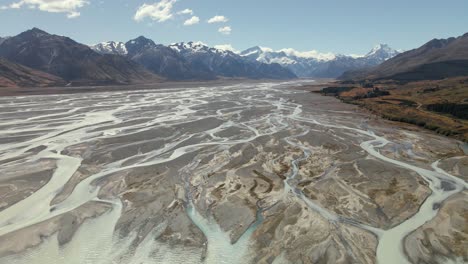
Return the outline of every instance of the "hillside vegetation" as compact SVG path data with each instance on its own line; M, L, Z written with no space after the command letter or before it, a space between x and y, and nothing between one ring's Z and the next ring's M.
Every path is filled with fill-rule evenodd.
M412 82L405 84L390 81L380 82L353 82L339 83L335 86L323 88L320 93L336 96L345 102L355 104L365 108L389 120L398 121L417 125L444 135L452 137L468 142L468 77L454 78L442 80L431 80Z

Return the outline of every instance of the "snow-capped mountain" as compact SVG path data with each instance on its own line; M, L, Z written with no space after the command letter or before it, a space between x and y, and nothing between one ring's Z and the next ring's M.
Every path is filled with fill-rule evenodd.
M197 42L186 42L174 43L168 46L171 48L176 51L185 56L192 54L200 53L213 54L221 55L222 56L232 55L236 54L232 52L224 49L219 49L212 47L210 47L204 43L199 41Z
M151 73L140 65L122 56L116 55L102 55L92 50L87 46L77 42L67 37L51 34L37 28L33 28L17 35L4 40L0 46L0 57L4 58L12 63L20 64L34 70L49 74L61 79L67 84L76 85L98 85L119 84L140 83L149 81L159 80L158 76ZM26 78L31 78L23 74L29 71L25 69L18 69L18 72ZM44 77L44 73L39 75ZM45 79L51 79L50 76Z
M304 59L320 61L327 61L335 59L336 55L332 53L320 53L316 51L301 52L290 48L275 51L269 48L259 46L255 46L240 53L240 55L245 57L266 63L292 64L297 63L299 60Z
M136 62L142 65L149 70L157 74L172 80L208 79L212 79L216 76L207 75L203 73L199 72L199 70L191 68L188 62L176 51L164 45L157 44L152 40L142 36L124 43L128 52L127 57Z
M300 77L311 77L334 78L339 76L347 71L372 67L378 65L400 53L385 44L378 45L367 54L363 56L349 55L344 55L329 53L320 53L316 51L302 52L291 49L284 49L276 51L271 49L257 46L246 50L240 53L240 55L252 61L257 61L265 63L277 63L289 69Z
M229 50L210 47L201 42L184 42L171 44L169 47L176 51L184 57L186 61L190 63L191 67L194 68L211 72L218 76L231 77L244 77L258 79L258 78L281 79L290 79L296 77L291 71L275 63L265 63L258 61L247 60L247 59Z
M399 54L400 52L391 48L389 45L385 44L380 44L376 46L369 52L369 53L364 56L367 57L377 57L386 60L391 58Z
M341 76L344 72L365 69L378 65L400 53L385 44L378 45L365 55L344 55L329 53L321 53L315 50L303 52L288 48L289 49L274 50L266 47L256 46L239 53L226 49L211 47L201 42L188 42L174 43L168 46L157 44L153 41L144 37L139 37L125 43L111 41L98 44L90 48L102 54L112 54L126 56L139 63L155 73L171 79L213 79L217 76L230 77L265 78L293 78L293 76L319 78L334 78Z
M172 80L208 80L220 77L261 79L287 79L296 78L296 75L289 70L276 63L265 63L253 60L249 60L229 50L221 49L210 47L201 42L189 42L175 43L168 46L157 44L153 41L147 38L141 36L137 38L129 41L124 44L110 41L93 46L92 48L99 53L121 55L126 57L142 65L147 69L159 75Z
M126 55L128 52L125 43L121 42L107 41L109 42L105 42L99 43L95 45L90 46L90 48L99 53L104 54L105 54Z

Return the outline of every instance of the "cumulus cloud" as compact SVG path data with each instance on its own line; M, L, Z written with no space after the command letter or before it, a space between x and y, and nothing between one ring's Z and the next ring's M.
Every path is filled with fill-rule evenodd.
M188 14L189 15L193 15L194 11L193 13L193 10L189 9L184 9L184 10L177 12L177 14L182 15Z
M211 18L207 21L207 22L211 24L214 23L221 23L228 22L228 19L224 16L215 16Z
M19 1L13 2L7 5L0 6L0 9L19 9L25 7L32 9L36 9L47 12L56 13L66 13L68 18L75 18L81 15L78 10L88 4L90 2L86 0L21 0Z
M195 16L192 16L192 17L184 22L184 26L189 26L193 25L198 24L200 20L199 17Z
M151 4L146 4L146 3L142 5L138 8L136 14L135 12L134 20L138 21L142 21L146 18L150 18L151 20L159 22L163 22L173 18L172 8L176 0L164 0Z
M215 45L214 48L221 50L234 52L235 53L239 53L239 51L234 48L231 44L223 44L219 45Z
M222 27L218 29L218 33L219 32L226 35L230 35L232 30L230 26L224 26L226 27Z

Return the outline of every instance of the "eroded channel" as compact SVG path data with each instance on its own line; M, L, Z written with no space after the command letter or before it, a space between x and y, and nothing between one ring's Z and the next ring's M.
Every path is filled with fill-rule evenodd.
M402 129L330 98L286 88L295 84L242 83L238 85L87 94L10 97L0 98L0 165L4 174L0 181L0 261L7 263L81 263L339 263L402 263L415 261L421 249L404 247L407 236L415 232L424 232L424 225L434 220L445 203L457 195L465 195L467 184L460 172L464 163L459 161L455 172L442 169L455 160L465 160L466 156L458 147L458 142L413 129ZM439 261L462 261L465 257L436 250ZM448 231L455 233L459 231L455 225Z

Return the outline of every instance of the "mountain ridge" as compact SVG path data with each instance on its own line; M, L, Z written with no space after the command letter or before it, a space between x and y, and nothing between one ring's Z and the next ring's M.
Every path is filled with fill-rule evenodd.
M351 71L343 74L339 79L392 79L404 81L408 81L430 79L442 79L448 77L453 77L468 74L468 33L461 36L444 39L432 39L420 47L400 54L371 69L358 71Z
M201 42L185 42L175 43L168 45L157 44L153 41L143 36L140 36L125 43L127 54L118 54L114 48L116 42L110 41L91 46L95 51L106 54L107 53L125 56L142 65L148 70L172 80L213 80L219 78L238 78L261 79L292 79L298 77L293 73L280 65L249 61L234 52L210 47Z
M391 48L385 44L380 44L366 54L362 56L343 55L339 54L325 53L320 53L315 51L305 52L299 52L292 49L282 49L277 51L259 46L256 46L243 51L239 54L250 60L260 61L266 63L277 63L293 71L297 76L302 77L336 78L345 72L351 70L366 68L372 67L381 63L398 54L399 52Z
M19 64L60 77L73 85L98 85L139 83L147 81L161 79L149 72L139 65L120 56L108 54L103 55L95 52L87 46L79 43L67 37L50 34L37 28L34 28L7 39L0 45L0 56L12 62Z

